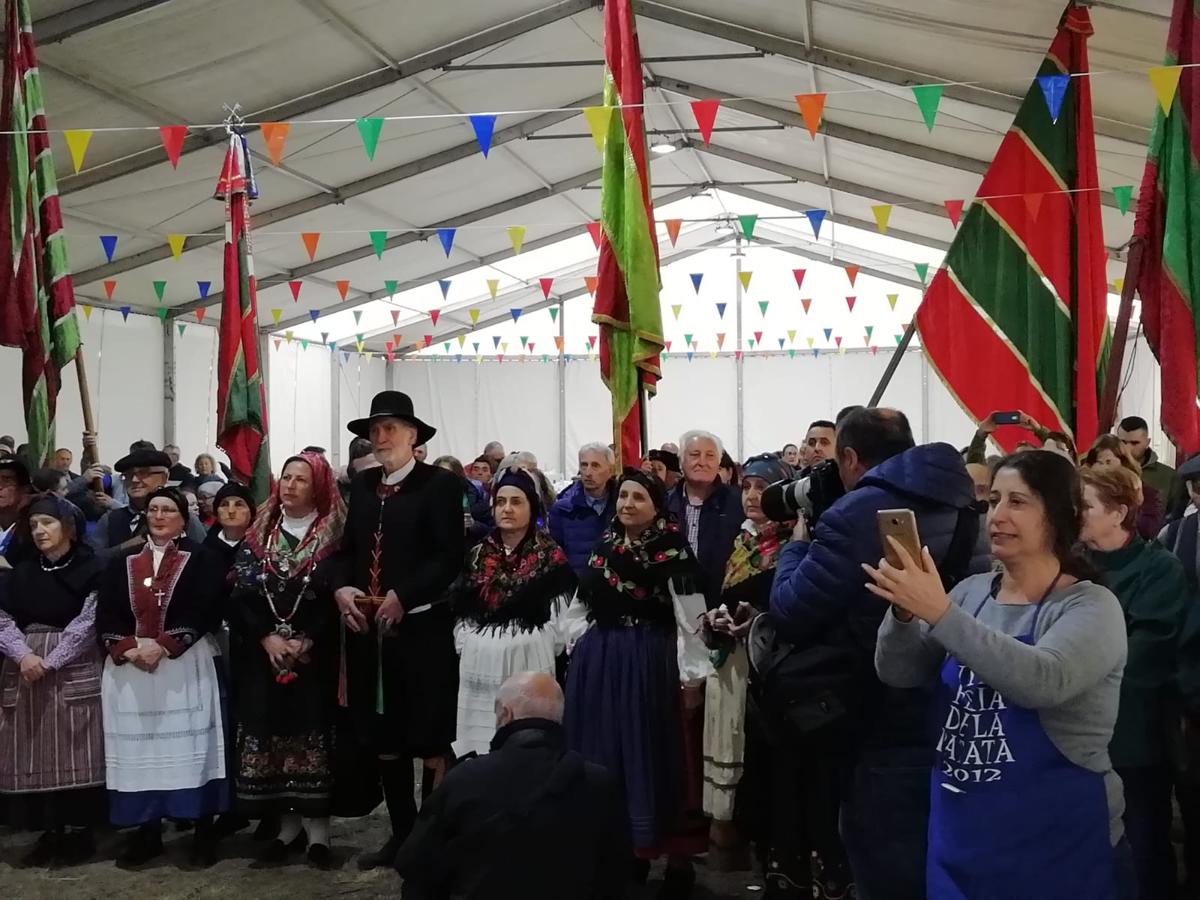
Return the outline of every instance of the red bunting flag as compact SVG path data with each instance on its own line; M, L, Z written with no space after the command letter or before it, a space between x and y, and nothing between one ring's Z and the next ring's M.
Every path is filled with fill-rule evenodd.
M593 241L596 249L599 249L601 244L601 224L598 222L591 222L586 226L587 230Z
M719 99L693 100L690 105L699 130L705 144L709 144L720 103Z
M293 297L294 302L298 302L299 295L301 290L302 282L298 280L293 280L288 282L289 289Z
M436 327L440 316L440 310L436 309L429 310L429 316L432 324Z
M835 339L836 346L840 348L842 344L842 337L840 336L835 336L834 341Z
M182 125L164 126L159 128L161 142L173 168L177 168L181 153L184 140L187 135L187 127Z
M398 319L401 311L393 309L391 310L391 314L393 321L393 325L394 327L398 325Z
M538 280L545 299L549 299L550 292L554 281L554 277L545 277Z
M195 316L198 323L202 323L204 319L207 309L203 307L195 309Z
M809 313L812 303L813 302L811 298L805 298L801 300L804 311L806 315Z
M103 284L107 299L111 300L117 284L116 280L105 280Z
M763 332L757 330L754 334L755 340L757 343L761 343L762 336Z
M852 313L856 302L856 296L847 296L846 299L849 311Z
M805 277L806 271L805 269L794 269L793 272L794 278L798 289L802 289L802 285Z
M682 223L682 219L671 219L664 222L666 229L672 245L675 246L679 235Z
M955 200L946 200L944 203L948 215L954 227L957 228L964 208L964 201L960 199Z
M334 283L342 301L345 301L347 296L350 285L349 280L339 280Z

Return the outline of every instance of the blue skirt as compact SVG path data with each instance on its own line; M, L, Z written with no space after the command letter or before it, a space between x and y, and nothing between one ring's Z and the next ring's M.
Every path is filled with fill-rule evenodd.
M678 822L682 801L680 688L674 628L635 626L589 629L576 644L568 668L565 721L568 746L589 761L604 766L623 787L634 849L647 850L661 847Z

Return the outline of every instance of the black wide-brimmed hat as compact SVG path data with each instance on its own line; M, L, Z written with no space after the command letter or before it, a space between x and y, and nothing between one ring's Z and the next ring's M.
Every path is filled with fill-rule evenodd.
M120 459L115 463L114 468L117 472L122 473L135 468L160 468L168 470L173 466L167 453L151 448L139 448L131 452L126 456Z
M423 421L414 414L412 400L408 395L400 391L386 390L377 394L373 399L368 417L354 420L348 423L347 429L357 436L365 438L369 436L369 429L371 421L379 418L392 417L408 422L416 428L417 436L414 446L419 446L428 442L436 433L436 429Z
M0 460L0 471L8 471L14 474L20 486L27 487L31 485L31 477L29 469L24 462L14 456L7 456Z

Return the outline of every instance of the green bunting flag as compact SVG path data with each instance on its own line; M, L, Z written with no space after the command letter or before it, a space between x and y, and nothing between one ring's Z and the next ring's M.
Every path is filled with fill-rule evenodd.
M376 256L381 259L386 247L387 235L387 231L370 231L369 236Z
M368 159L373 161L384 120L378 117L358 118L356 124Z
M1119 185L1113 187L1112 191L1120 212L1123 216L1127 213L1131 203L1132 195L1132 185Z
M752 240L758 217L756 214L739 215L738 217L742 232L747 240Z
M166 282L164 281L154 281L153 286L156 296L160 303L163 301L165 292Z
M936 84L932 85L915 85L911 89L928 130L933 130L944 89L943 85Z

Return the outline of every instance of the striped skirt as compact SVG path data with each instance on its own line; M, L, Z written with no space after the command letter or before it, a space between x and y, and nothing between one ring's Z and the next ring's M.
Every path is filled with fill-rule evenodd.
M0 666L0 794L17 794L72 790L105 785L105 766L100 694L102 657L98 648L89 648L83 657L29 685L20 676L19 663L6 658ZM25 637L32 651L44 659L60 643L61 630L35 625L29 628Z

